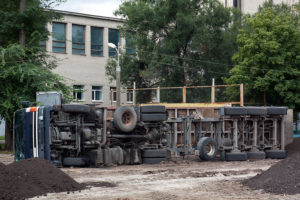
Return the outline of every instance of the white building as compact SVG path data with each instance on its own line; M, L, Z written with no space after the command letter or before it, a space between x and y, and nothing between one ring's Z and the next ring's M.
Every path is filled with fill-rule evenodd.
M110 56L114 56L116 52L108 47L108 43L120 44L123 51L126 46L126 40L119 35L118 26L122 25L123 19L83 14L63 11L56 11L64 15L62 21L55 21L51 24L48 24L47 27L52 34L47 42L42 43L46 50L54 55L59 59L58 67L53 71L67 78L67 84L74 86L74 97L75 101L83 103L96 103L105 106L114 105L116 100L115 81L110 82L105 75L105 67L107 60ZM227 7L237 7L244 13L252 14L256 12L259 6L263 4L266 0L219 0ZM122 94L121 103L132 103L132 92L126 95ZM299 0L274 0L275 4L283 2L291 4Z
M115 103L116 98L115 87L115 82L109 82L108 78L105 75L105 66L108 58L116 54L115 50L108 47L108 42L113 43L117 46L118 42L124 50L125 44L125 39L120 37L118 29L118 26L122 25L122 20L117 18L98 16L62 11L56 11L63 14L63 19L59 21L54 21L46 26L51 33L51 35L47 41L41 44L58 59L58 67L54 69L54 72L66 77L67 84L73 86L74 90L74 101L84 103L94 103L101 104L104 106L108 106ZM122 102L126 103L127 99L123 96Z
M259 6L263 4L263 3L268 0L220 0L225 6L226 7L234 7L238 8L245 14L252 14L256 12ZM276 4L283 3L293 4L299 1L297 0L274 0L272 1Z

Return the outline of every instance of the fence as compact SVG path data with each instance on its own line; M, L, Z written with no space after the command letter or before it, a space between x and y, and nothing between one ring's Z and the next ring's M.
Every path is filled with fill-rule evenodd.
M232 104L237 104L244 107L244 88L243 84L223 85L215 85L213 79L212 85L208 86L194 86L172 87L168 87L146 88L135 88L135 84L132 89L126 89L127 99L128 103L128 93L130 101L134 104L141 103L172 103L169 101L165 101L172 99L173 103L210 103L215 104L213 103ZM226 101L220 97L225 96L225 91L227 87L236 87L239 91L239 100L235 101ZM216 101L221 98L224 101Z

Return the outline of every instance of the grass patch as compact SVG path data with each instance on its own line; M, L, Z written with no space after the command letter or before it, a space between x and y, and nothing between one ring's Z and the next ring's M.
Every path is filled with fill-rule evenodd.
M0 150L0 154L13 154L13 152L11 151L4 150Z

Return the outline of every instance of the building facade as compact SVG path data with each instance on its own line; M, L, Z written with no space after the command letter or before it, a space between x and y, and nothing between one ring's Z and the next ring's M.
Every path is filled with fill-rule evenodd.
M226 7L235 7L239 9L245 14L254 14L258 9L266 0L220 0L225 6ZM273 0L273 2L277 4L282 3L293 4L299 1L297 0Z
M74 102L100 104L104 106L114 105L116 100L115 81L110 82L105 73L105 68L108 58L115 57L117 51L108 47L108 43L112 43L124 49L125 45L125 38L120 37L118 27L123 23L121 19L115 18L98 16L62 11L56 11L63 15L63 19L59 21L53 21L52 23L47 25L47 27L51 34L46 42L40 44L44 48L58 59L58 67L53 70L55 72L65 77L68 85L72 86L74 90L73 94L74 98ZM122 95L122 103L127 103L127 95ZM129 104L131 99L128 99Z
M68 85L72 86L74 90L73 94L74 98L74 102L93 104L99 104L103 106L110 106L116 104L116 100L115 81L110 82L105 73L105 66L109 58L116 55L115 50L108 47L108 43L112 43L116 45L120 44L121 49L124 50L126 46L126 39L121 37L117 28L122 25L123 19L84 14L62 11L56 11L63 15L63 19L46 25L51 34L48 41L40 44L44 48L58 59L58 67L53 71L65 77ZM259 6L263 4L266 0L219 0L227 7L235 7L240 9L243 13L252 14L256 12ZM123 91L121 97L121 103L125 104L132 103L132 93ZM292 4L299 0L274 0L275 3L280 3L282 2Z

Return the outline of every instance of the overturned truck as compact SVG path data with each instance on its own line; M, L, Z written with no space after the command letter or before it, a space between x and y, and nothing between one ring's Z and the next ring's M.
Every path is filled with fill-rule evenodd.
M139 164L143 163L152 164L167 160L172 153L177 155L198 154L202 160L214 160L218 154L221 159L230 161L239 160L273 158L285 158L285 139L284 117L287 113L287 107L220 107L220 115L215 118L204 118L196 114L175 118L170 117L165 106L154 105L150 106L121 106L114 111L112 119L107 119L108 108L79 104L59 104L59 105L24 108L15 112L14 133L15 161L33 157L40 157L62 166L96 166L114 164ZM174 123L181 123L183 128L181 132L183 145L174 144L175 132L177 138L177 131L174 131Z

